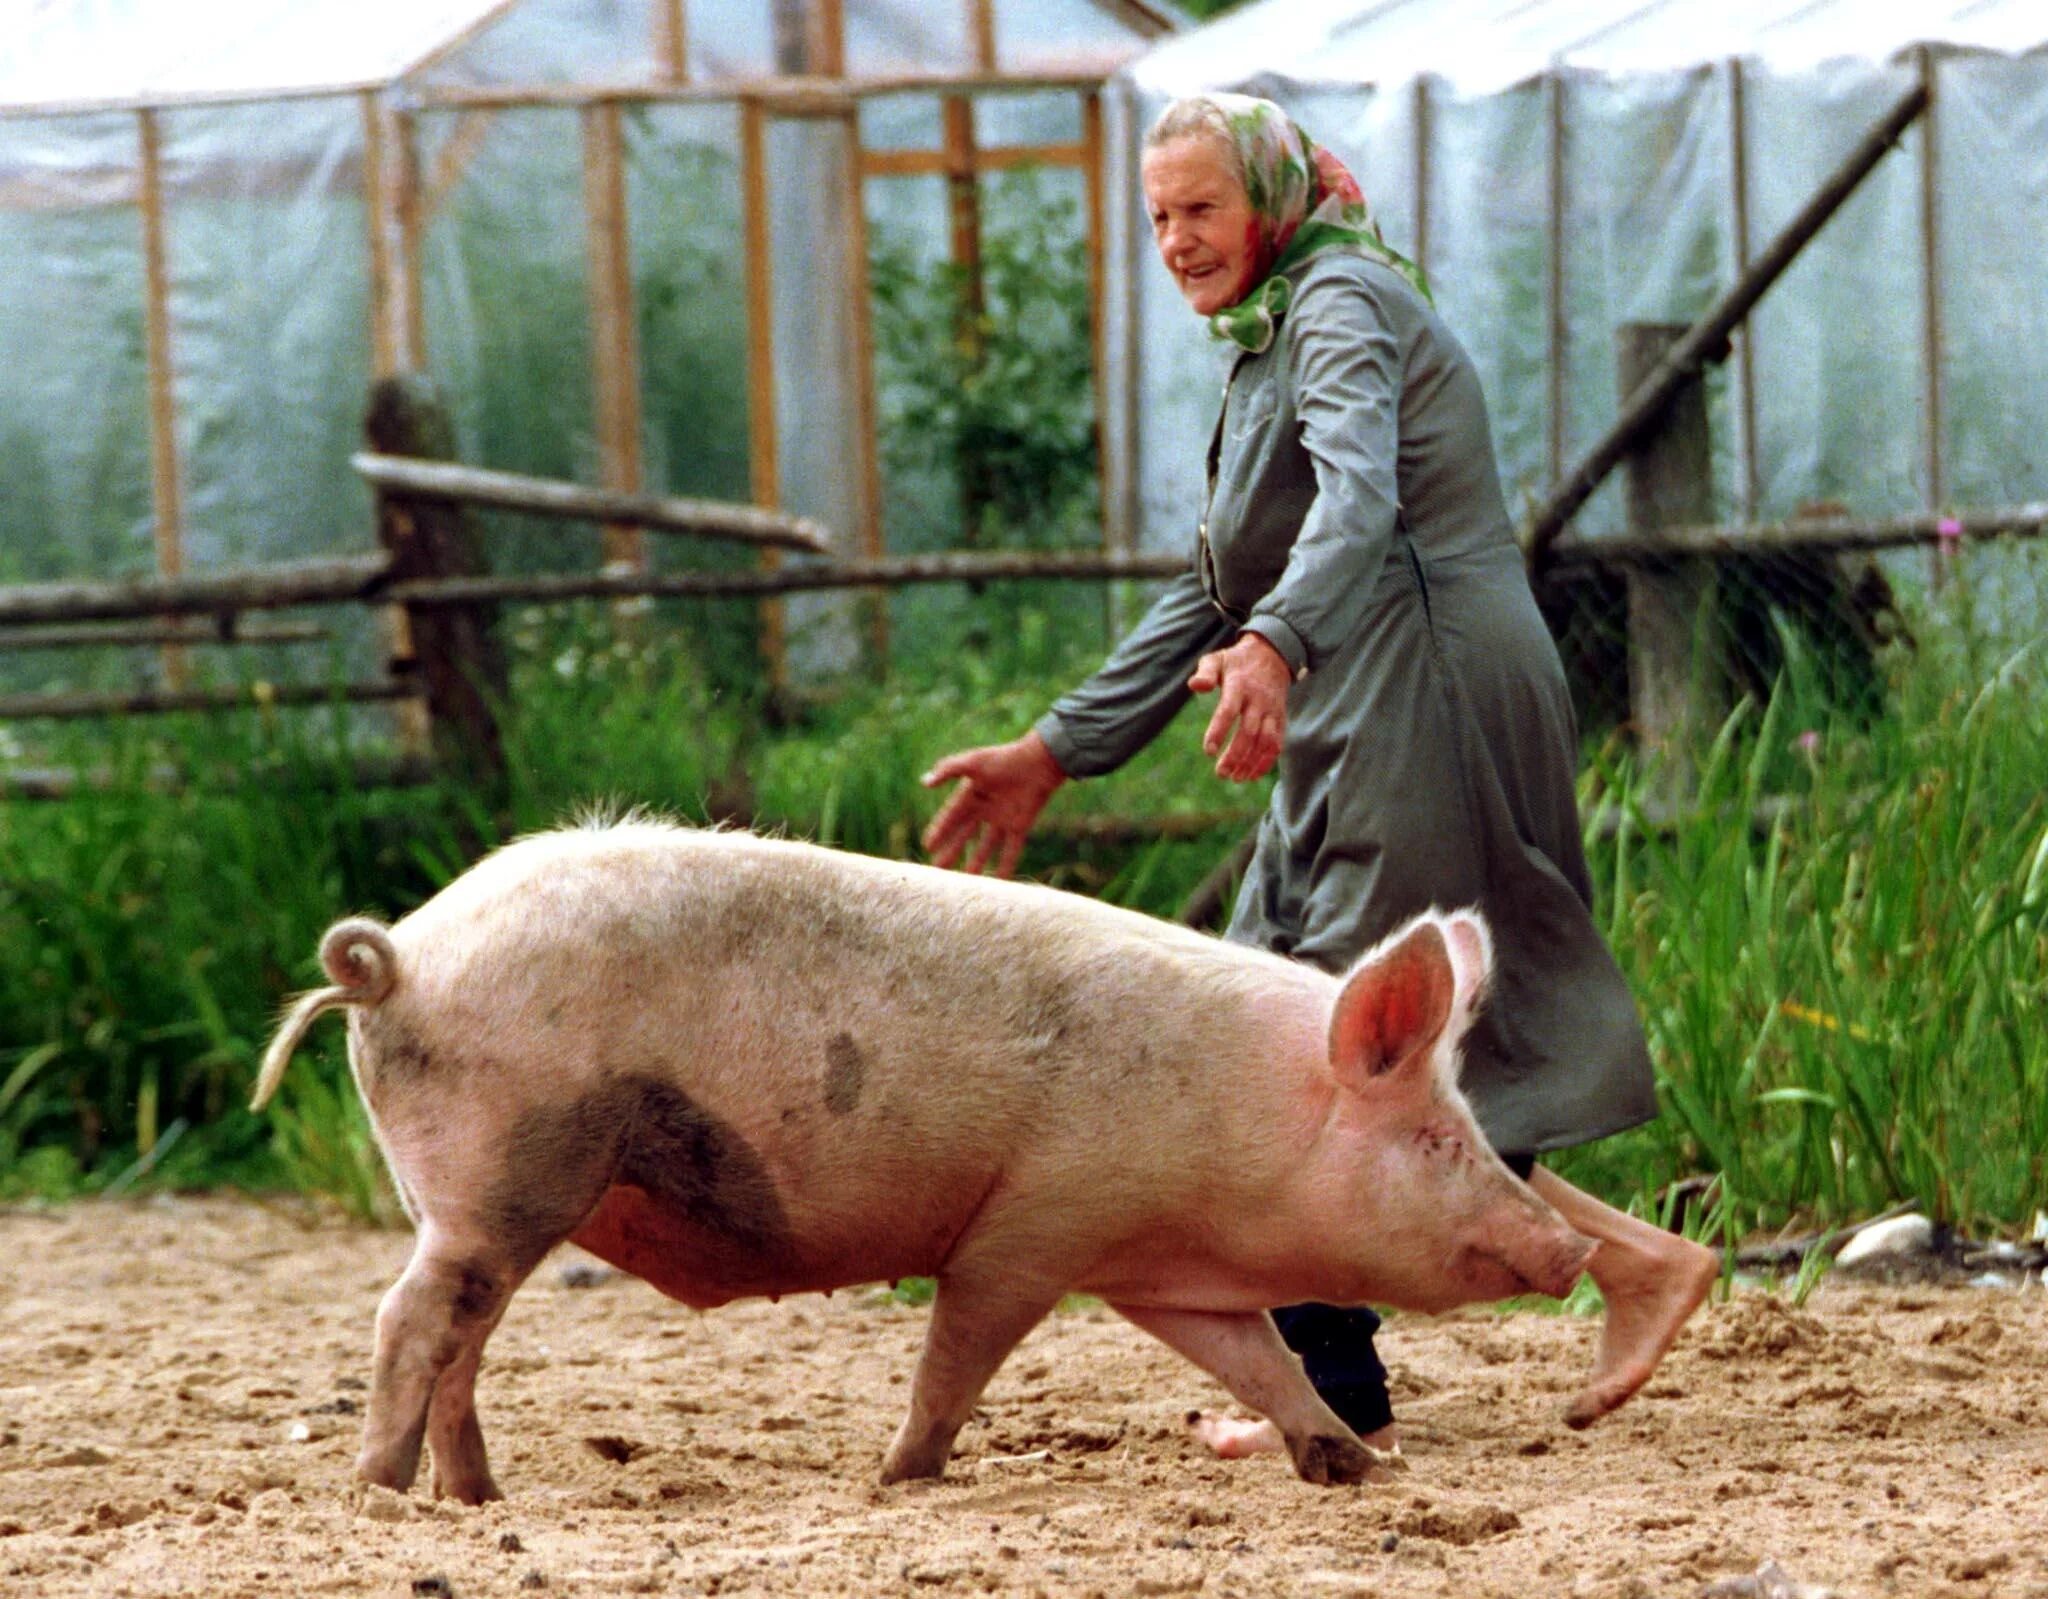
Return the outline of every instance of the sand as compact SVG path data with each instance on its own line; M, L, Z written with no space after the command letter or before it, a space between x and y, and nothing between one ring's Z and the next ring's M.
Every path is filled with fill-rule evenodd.
M1222 1402L1211 1381L1099 1306L1067 1308L1037 1330L997 1375L943 1482L880 1488L876 1469L903 1402L927 1314L873 1290L692 1313L631 1279L595 1276L572 1250L557 1254L518 1295L486 1355L478 1406L506 1501L476 1510L354 1486L351 1479L377 1301L408 1256L410 1237L325 1220L299 1205L185 1197L0 1213L0 1596L153 1596L910 1593L1477 1596L1913 1595L2048 1599L2048 1291L1869 1286L1830 1278L1801 1308L1758 1288L1706 1306L1643 1396L1584 1435L1557 1419L1598 1335L1596 1321L1529 1311L1395 1319L1384 1339L1412 1467L1393 1487L1314 1489L1276 1458L1226 1463L1207 1458L1183 1428L1188 1407Z

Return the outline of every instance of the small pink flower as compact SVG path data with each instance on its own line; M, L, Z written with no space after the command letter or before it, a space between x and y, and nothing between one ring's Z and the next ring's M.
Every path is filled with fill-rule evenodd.
M1795 745L1802 754L1811 757L1817 755L1821 745L1822 737L1819 731L1810 729L1799 733L1794 741Z
M1959 541L1963 534L1963 526L1957 518L1945 517L1938 521L1936 530L1939 539L1945 542Z

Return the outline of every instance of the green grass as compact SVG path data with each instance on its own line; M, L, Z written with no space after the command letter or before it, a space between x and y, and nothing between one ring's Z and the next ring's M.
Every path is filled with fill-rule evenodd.
M284 997L317 979L312 952L327 922L350 910L400 916L494 843L594 806L646 806L689 820L743 802L765 826L867 852L906 857L937 800L916 779L944 751L1015 734L1100 651L1098 606L993 588L984 649L922 648L888 681L855 680L781 726L692 660L685 631L657 608L633 642L614 643L602 609L509 622L515 664L510 789L496 810L459 785L358 793L347 782L349 719L336 712L202 719L66 734L38 753L124 773L112 791L64 804L0 804L0 1197L231 1183L319 1192L366 1216L392 1215L386 1180L345 1072L339 1026L318 1029L266 1117L242 1109L257 1056ZM1644 1007L1665 1113L1655 1124L1560 1157L1564 1172L1611 1199L1660 1215L1681 1178L1715 1173L1713 1203L1687 1226L1723 1240L1792 1220L1828 1226L1909 1198L1967 1229L2023 1224L2048 1195L2048 721L2042 648L1995 653L1926 624L1919 652L1896 659L1892 713L1872 723L1830 713L1796 655L1769 704L1739 706L1702 758L1699 815L1674 830L1650 825L1641 775L1617 745L1591 751L1584 786L1601 922ZM1024 869L1049 880L1168 916L1235 836L1227 826L1200 840L1131 847L1036 842ZM1200 755L1198 706L1123 774L1063 791L1051 813L1198 814L1260 802L1217 781ZM167 760L205 779L175 796L148 792L143 774Z

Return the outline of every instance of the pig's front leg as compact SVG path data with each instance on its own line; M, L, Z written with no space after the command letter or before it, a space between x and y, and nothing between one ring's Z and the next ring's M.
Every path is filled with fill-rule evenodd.
M1267 1312L1234 1313L1190 1311L1112 1303L1113 1309L1215 1377L1241 1403L1267 1417L1279 1428L1300 1477L1322 1485L1391 1481L1385 1457L1362 1442L1316 1394L1304 1375L1299 1358L1286 1346Z
M924 1348L914 1379L910 1410L884 1458L882 1483L941 1476L957 1435L990 1378L1012 1350L1058 1303L1064 1284L1034 1281L1025 1273L950 1270L940 1275Z

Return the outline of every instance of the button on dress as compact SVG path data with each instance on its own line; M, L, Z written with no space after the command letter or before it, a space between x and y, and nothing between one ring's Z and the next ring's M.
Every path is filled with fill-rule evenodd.
M1339 971L1409 917L1426 909L1479 906L1492 928L1496 969L1488 1002L1466 1040L1462 1085L1489 1140L1503 1152L1533 1153L1590 1141L1655 1115L1654 1078L1633 996L1594 924L1575 793L1577 730L1560 662L1532 596L1504 506L1478 374L1455 336L1399 272L1356 253L1326 249L1292 270L1292 300L1265 352L1237 355L1210 451L1210 488L1188 575L1174 580L1096 674L1054 704L1037 728L1070 777L1097 775L1123 764L1175 717L1199 657L1255 630L1296 670L1276 784L1226 936Z

